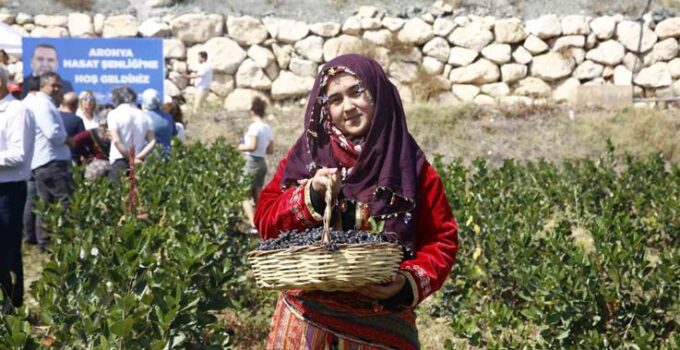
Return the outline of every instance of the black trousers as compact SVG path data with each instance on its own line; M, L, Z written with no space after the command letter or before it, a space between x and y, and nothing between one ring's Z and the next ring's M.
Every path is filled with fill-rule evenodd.
M129 162L125 159L117 159L112 163L111 168L109 172L109 179L115 182L119 182L121 177L125 176L127 177L129 173Z
M21 248L21 243L24 207L27 195L26 182L14 182L0 183L0 285L5 296L8 296L14 306L19 307L23 301L24 284L23 277L23 268Z
M67 207L71 204L69 199L70 189L70 179L71 175L70 160L66 161L53 161L32 171L32 174L35 181L37 196L41 198L46 204L60 203ZM35 229L37 242L40 247L45 247L50 241L49 233L45 228L43 224L41 215L37 215Z
M34 212L35 203L37 199L37 195L35 181L32 177L26 182L27 188L27 195L26 202L24 210L23 219L23 239L28 243L33 244L37 244L36 229L36 216Z

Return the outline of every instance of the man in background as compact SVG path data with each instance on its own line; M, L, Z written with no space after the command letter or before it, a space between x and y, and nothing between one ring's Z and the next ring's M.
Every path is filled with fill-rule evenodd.
M211 68L207 61L208 57L207 52L201 50L198 54L199 65L195 74L188 75L188 78L195 79L195 83L196 91L194 101L194 106L193 110L194 114L197 113L205 100L210 90L210 85L212 81L213 73Z
M135 164L143 164L145 159L155 147L156 141L152 120L145 113L136 106L137 95L133 89L128 86L116 88L112 91L112 102L115 108L106 115L111 137L111 144L109 156L111 167L109 178L113 181L119 181L120 177L127 174L131 161Z
M63 99L59 107L59 111L67 134L68 140L71 141L76 134L85 130L83 119L79 117L75 114L77 110L79 101L78 97L75 92L69 92L64 94ZM77 154L73 150L74 145L69 141L68 144L71 149L72 157L72 161L77 164L80 164L80 160Z
M0 67L0 286L4 295L8 296L14 306L19 308L23 301L23 267L21 249L22 218L27 194L26 181L30 176L35 132L35 126L33 118L28 110L10 94L7 88L9 79L7 71L4 67Z
M34 48L31 60L31 65L32 73L28 75L24 76L22 91L22 99L27 95L29 90L28 88L30 80L38 81L41 75L47 72L56 72L58 68L58 55L55 47L51 44L41 43ZM62 89L60 90L64 93L73 91L71 83L65 80L61 80Z
M24 101L25 106L30 109L35 119L36 126L35 141L35 151L31 165L33 177L35 181L37 195L47 204L60 203L65 206L69 206L69 188L71 161L71 152L67 144L68 138L61 116L56 106L62 101L61 80L59 75L53 72L46 72L40 76L40 90L34 94L29 94ZM44 251L50 240L48 233L42 225L41 216L37 215L35 231L39 250Z

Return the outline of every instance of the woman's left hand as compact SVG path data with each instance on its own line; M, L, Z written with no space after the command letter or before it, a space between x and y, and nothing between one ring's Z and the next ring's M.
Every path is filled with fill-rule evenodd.
M370 298L375 299L381 300L388 299L397 294L404 286L406 282L406 278L402 274L398 273L393 276L392 282L385 284L376 284L364 286L355 291L360 294Z

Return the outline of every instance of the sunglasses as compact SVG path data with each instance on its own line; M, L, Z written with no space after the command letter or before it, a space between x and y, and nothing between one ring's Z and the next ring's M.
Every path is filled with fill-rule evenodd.
M95 98L93 97L89 97L89 96L87 97L83 97L82 100L86 102L90 102L95 101Z

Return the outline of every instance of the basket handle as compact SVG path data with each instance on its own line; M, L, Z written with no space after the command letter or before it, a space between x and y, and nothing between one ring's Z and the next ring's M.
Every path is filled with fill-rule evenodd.
M326 206L324 211L323 220L323 224L322 243L329 243L331 239L330 228L330 224L332 212L332 188L330 179L326 179L326 189L325 198Z

